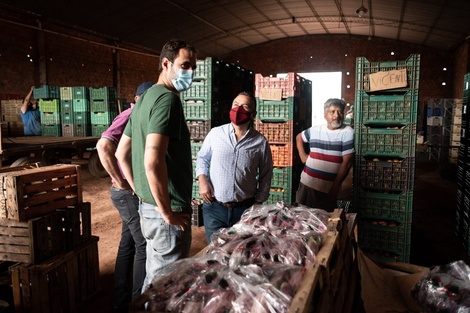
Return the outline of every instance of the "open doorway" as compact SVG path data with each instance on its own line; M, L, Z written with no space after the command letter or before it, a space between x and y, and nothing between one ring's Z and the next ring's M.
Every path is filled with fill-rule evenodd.
M311 81L312 83L312 126L315 125L321 124L325 122L323 115L323 105L326 100L330 98L340 98L343 96L341 95L342 73L340 72L314 72L310 73L297 73L302 77ZM277 74L277 77L282 77L286 76L286 72L282 74Z

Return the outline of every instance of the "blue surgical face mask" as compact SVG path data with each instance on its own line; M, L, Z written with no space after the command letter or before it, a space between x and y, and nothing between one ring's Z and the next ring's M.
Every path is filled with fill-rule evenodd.
M188 90L191 86L193 78L193 72L194 71L190 70L183 69L179 68L175 78L173 79L172 80L173 85L178 92L182 92Z

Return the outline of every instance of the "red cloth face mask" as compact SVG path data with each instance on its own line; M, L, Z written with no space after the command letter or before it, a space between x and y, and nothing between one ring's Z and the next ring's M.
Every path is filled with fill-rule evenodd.
M236 125L241 125L246 123L251 120L251 113L247 111L242 107L244 106L239 106L232 108L230 111L230 121Z

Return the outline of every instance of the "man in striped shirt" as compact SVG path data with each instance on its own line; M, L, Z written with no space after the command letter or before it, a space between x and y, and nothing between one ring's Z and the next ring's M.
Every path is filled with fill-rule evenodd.
M313 126L303 131L296 136L296 142L301 160L305 165L301 175L299 188L296 195L296 202L309 207L322 209L332 212L336 207L337 199L342 183L349 173L353 163L355 154L354 143L354 130L349 126L343 124L346 104L342 99L328 99L324 105L324 116L327 123L321 125ZM305 150L305 144L309 145L309 154Z

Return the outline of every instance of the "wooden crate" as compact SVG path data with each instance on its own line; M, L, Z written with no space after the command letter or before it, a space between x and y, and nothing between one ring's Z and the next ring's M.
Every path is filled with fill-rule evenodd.
M36 264L42 262L59 254L70 250L90 240L91 236L91 206L89 202L83 203L57 210L40 217L32 219L26 222L21 222L12 220L0 219L0 261L22 262L23 263Z
M94 236L86 243L72 251L63 254L37 265L17 264L10 267L12 281L15 312L32 313L67 312L77 312L81 305L88 301L99 292L99 280L98 237Z
M82 190L80 165L70 165L60 164L16 171L0 172L0 219L7 219L19 221L26 221L32 218L38 217L54 211L54 210L82 203Z
M292 301L289 312L303 313L306 312L332 313L337 312L347 312L345 305L350 284L355 283L350 278L352 273L351 268L353 264L353 248L348 230L345 213L342 209L337 209L332 213L328 227L328 231L324 239L323 245L317 255L315 263L311 268L307 268L306 274L297 292Z

